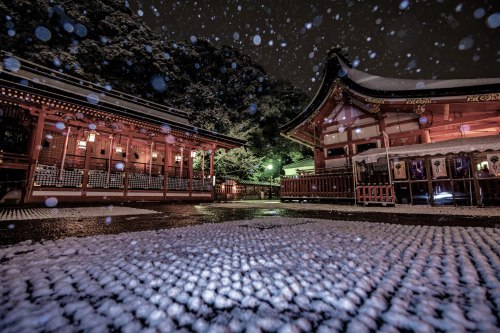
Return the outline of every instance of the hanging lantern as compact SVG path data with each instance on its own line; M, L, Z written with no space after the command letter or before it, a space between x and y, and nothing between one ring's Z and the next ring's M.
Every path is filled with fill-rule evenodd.
M122 147L120 146L116 146L115 148L115 152L118 153L122 153L123 151Z
M180 162L181 160L181 155L175 155L175 162Z
M86 149L87 141L82 140L78 140L77 143L77 147L80 149Z
M94 132L90 132L88 136L88 142L95 142L96 133Z
M192 158L196 157L197 153L197 151L191 151L191 156Z
M152 154L152 158L155 159L158 157L158 152L157 151L153 151Z

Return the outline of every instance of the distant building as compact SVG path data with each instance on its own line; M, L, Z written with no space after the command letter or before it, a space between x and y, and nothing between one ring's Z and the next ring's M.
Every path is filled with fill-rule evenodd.
M220 181L216 186L216 200L244 200L267 199L271 198L275 199L279 198L280 192L280 184L278 179L274 179L273 181L265 181L243 180L236 177L227 176L221 178Z
M282 134L290 139L310 147L314 152L314 173L298 177L283 177L281 184L282 199L350 200L365 203L379 202L384 203L479 205L500 204L500 78L461 80L410 80L385 78L371 75L353 68L338 48L329 53L321 86L308 107L292 121L281 128Z
M213 197L213 157L216 149L231 149L243 145L244 141L194 127L189 124L185 112L128 95L106 86L102 87L49 69L2 52L0 75L0 204L46 202L50 206L58 202L117 201L151 200L164 201L180 200L195 201L211 201ZM197 156L205 161L201 170L193 170L193 160Z
M284 169L285 176L289 176L305 174L314 172L314 159L305 159L300 161L283 166L283 171Z

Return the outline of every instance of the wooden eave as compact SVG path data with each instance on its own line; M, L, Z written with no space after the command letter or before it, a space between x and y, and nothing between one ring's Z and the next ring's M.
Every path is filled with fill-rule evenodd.
M379 91L363 87L352 80L346 75L341 76L342 68L339 58L348 63L341 55L334 53L327 59L321 85L313 99L303 112L287 124L279 128L285 137L292 138L301 143L305 142L309 145L315 145L314 137L311 141L308 137L315 134L310 128L317 125L321 127L330 126L334 124L325 124L324 118L328 116L335 104L341 101L355 106L367 115L371 115L377 119L382 119L385 112L415 113L419 114L427 110L437 110L447 104L460 109L465 105L467 109L480 109L486 112L493 122L492 127L496 126L498 117L490 112L500 112L500 84L493 84L435 89L422 89L395 91ZM469 121L464 118L462 121Z
M245 145L246 141L229 137L205 130L201 129L196 129L191 126L159 118L152 115L142 115L132 114L127 110L109 106L99 105L88 105L78 97L69 95L65 96L58 94L40 90L35 87L26 86L11 82L0 78L0 96L9 104L23 107L27 109L31 109L35 113L43 107L60 111L61 115L65 112L70 112L75 113L80 112L89 118L93 118L100 119L112 122L121 122L128 125L146 129L161 134L169 134L162 132L162 127L167 124L171 128L171 133L177 137L197 141L226 149L234 148Z

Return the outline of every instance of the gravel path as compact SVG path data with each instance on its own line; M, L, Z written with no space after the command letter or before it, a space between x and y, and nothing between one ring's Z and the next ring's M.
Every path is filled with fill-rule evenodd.
M71 332L75 331L96 332L119 330L127 333L152 329L162 332L180 331L213 332L298 332L305 331L392 332L406 330L421 332L444 331L457 332L470 331L491 332L500 331L500 230L493 228L438 227L283 218L279 217L214 224L203 224L190 227L80 238L70 238L34 244L30 242L0 249L0 332L43 331Z

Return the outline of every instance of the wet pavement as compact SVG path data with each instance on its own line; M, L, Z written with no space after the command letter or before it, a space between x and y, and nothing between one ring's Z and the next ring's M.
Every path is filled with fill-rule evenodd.
M333 210L301 210L272 207L277 205L269 204L263 208L250 207L246 208L239 207L235 208L228 204L224 207L207 204L198 205L188 204L132 203L125 206L153 210L159 213L144 215L87 217L72 218L10 221L0 221L0 245L9 245L29 240L37 241L58 239L68 237L84 237L89 236L174 228L207 223L216 223L240 220L245 220L270 216L314 218L334 220L378 222L393 223L407 225L463 226L490 227L500 227L500 222L498 216L453 216L426 214L422 215L394 213L371 213L343 211L337 208Z

